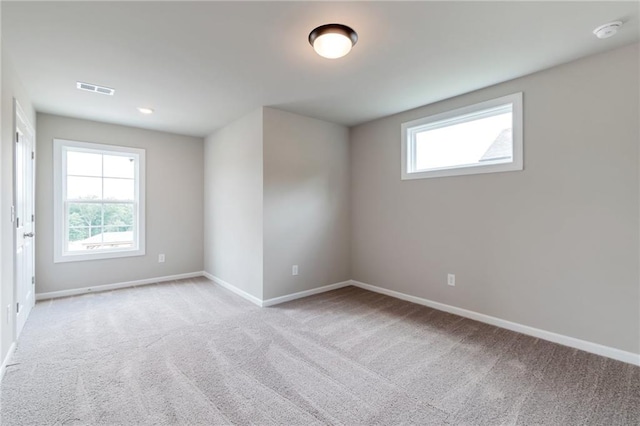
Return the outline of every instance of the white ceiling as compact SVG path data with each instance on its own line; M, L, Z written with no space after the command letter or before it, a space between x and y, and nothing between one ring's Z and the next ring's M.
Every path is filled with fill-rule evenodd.
M191 135L203 136L258 107L271 106L343 124L353 125L498 83L565 62L639 40L639 2L266 2L13 2L2 1L2 40L38 111ZM354 27L360 38L349 56L332 61L317 56L307 41L308 33L315 27L333 21ZM590 33L597 26L612 20L622 20L626 23L617 36L603 41ZM78 91L75 87L77 80L116 88L114 97ZM137 106L149 106L157 111L149 117L138 113Z

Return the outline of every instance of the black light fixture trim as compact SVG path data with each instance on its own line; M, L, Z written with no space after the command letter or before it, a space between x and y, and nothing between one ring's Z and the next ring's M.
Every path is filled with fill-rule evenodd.
M322 35L330 33L341 34L347 37L351 40L353 47L357 43L358 37L357 33L351 28L345 25L334 23L320 26L311 31L308 38L310 44L313 46L316 39Z

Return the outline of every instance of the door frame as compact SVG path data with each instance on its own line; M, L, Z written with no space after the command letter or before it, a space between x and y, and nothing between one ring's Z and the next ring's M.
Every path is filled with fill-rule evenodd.
M18 329L18 313L17 309L18 297L18 259L16 254L18 241L17 237L17 202L18 198L17 189L17 165L16 160L17 148L18 120L20 119L27 127L33 141L32 151L34 154L33 158L32 171L33 175L31 184L33 209L34 219L32 223L33 231L35 231L35 188L36 166L35 152L36 138L35 128L21 106L18 100L14 96L13 101L12 152L13 156L12 163L13 167L12 204L12 229L13 245L12 249L13 255L13 297L11 310L13 319L13 341L16 342L19 336ZM35 277L35 239L34 237L32 242L33 254L33 271L32 276ZM29 308L30 311L35 305L35 284L33 290L32 304Z

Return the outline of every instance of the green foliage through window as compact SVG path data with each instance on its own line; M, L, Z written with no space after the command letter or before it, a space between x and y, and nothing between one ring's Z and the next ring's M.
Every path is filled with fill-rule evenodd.
M101 233L108 232L127 232L133 230L134 218L134 208L132 203L68 203L69 242L83 240Z

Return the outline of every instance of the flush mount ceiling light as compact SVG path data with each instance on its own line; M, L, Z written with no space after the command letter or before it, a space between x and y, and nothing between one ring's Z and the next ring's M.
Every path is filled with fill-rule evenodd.
M352 48L356 43L358 39L357 33L350 27L340 24L334 23L320 26L311 31L308 38L309 42L320 56L331 59L339 58L349 53Z
M616 22L611 22L600 26L593 30L593 34L600 39L605 39L614 36L618 31L621 27L623 23L620 21L614 21Z
M148 115L153 113L154 111L153 109L144 107L139 107L137 108L140 113Z

